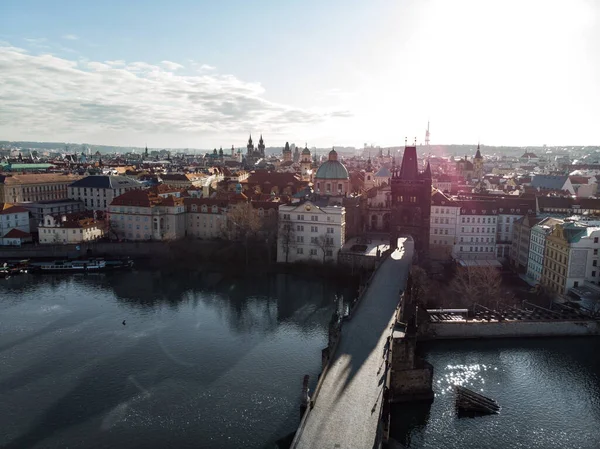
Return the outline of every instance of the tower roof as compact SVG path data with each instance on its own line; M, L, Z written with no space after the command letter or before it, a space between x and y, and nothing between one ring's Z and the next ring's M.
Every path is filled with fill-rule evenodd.
M403 158L400 170L400 178L406 180L418 180L418 164L417 159L416 146L406 146L404 152Z

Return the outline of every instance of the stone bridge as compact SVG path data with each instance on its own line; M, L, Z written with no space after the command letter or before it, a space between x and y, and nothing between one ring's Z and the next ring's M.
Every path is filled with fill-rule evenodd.
M340 334L331 348L331 355L320 378L309 406L304 414L291 446L292 449L313 449L317 448L338 449L368 449L381 447L386 426L382 417L387 415L383 409L387 404L387 386L389 382L389 364L386 359L393 340L397 336L398 330L394 330L402 292L405 288L414 252L414 244L411 238L399 238L397 249L387 256L375 272L349 320L344 321Z

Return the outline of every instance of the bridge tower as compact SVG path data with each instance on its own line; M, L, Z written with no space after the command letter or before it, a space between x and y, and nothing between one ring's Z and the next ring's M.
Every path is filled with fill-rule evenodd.
M405 145L404 153L400 169L393 163L391 183L392 206L391 247L396 249L398 236L407 235L412 236L415 242L415 249L419 255L427 257L429 250L430 217L431 203L432 178L429 162L423 172L419 172L418 165L416 145L410 146Z

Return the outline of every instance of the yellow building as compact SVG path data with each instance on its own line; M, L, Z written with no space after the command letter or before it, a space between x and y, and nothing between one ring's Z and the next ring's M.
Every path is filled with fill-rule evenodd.
M82 176L67 174L44 173L40 174L24 174L8 176L6 175L0 175L0 203L4 202L13 203L31 202L57 200L68 198L68 186L74 182L82 178Z
M570 289L583 286L585 282L597 284L600 274L598 264L600 245L600 227L595 223L564 222L555 225L550 234L546 237L546 241L541 279L541 284L554 293L560 295L567 294Z

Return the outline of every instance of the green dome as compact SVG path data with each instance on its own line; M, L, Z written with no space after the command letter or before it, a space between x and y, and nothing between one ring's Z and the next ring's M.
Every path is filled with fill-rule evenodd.
M328 160L319 167L315 175L315 179L349 179L348 171L344 165L340 162L336 160Z

